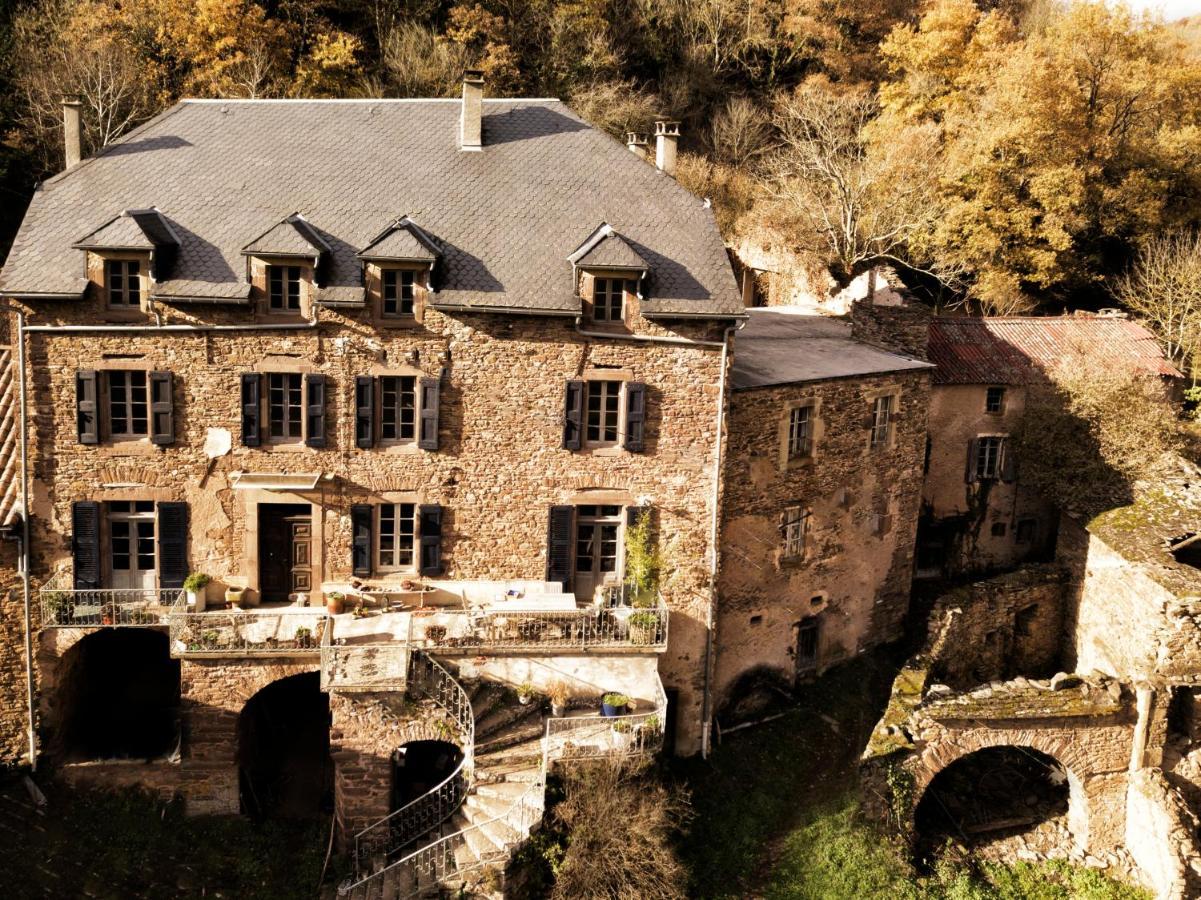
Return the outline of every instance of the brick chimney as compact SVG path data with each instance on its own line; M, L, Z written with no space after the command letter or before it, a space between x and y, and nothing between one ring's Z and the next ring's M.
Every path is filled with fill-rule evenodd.
M81 115L82 103L74 99L65 98L62 102L64 134L65 169L69 169L78 164L82 158L81 127Z
M678 121L670 120L658 120L655 124L656 146L656 166L666 174L674 177L676 170L677 145L680 132Z
M627 132L626 137L627 148L644 160L650 160L649 144L646 135L635 132Z
M464 72L460 128L460 149L466 151L482 151L482 105L484 86L483 71L476 69L469 69Z

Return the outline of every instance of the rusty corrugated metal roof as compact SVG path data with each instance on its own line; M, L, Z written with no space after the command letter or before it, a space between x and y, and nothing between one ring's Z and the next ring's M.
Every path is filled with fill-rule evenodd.
M1167 377L1179 377L1181 373L1164 358L1161 347L1151 333L1136 322L1117 316L1073 316L1054 317L938 317L931 322L929 340L929 359L938 366L933 379L936 384L1022 384L1042 379L1043 373L1069 352L1101 353L1110 359L1125 360L1138 370Z

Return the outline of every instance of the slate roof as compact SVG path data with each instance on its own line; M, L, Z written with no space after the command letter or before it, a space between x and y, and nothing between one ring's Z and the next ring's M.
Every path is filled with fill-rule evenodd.
M580 267L644 270L649 268L647 263L624 238L606 223L601 225L587 241L567 258Z
M300 214L293 214L278 223L243 247L241 251L242 255L316 257L330 252L330 246L308 222Z
M433 305L441 308L578 314L568 255L602 222L610 222L653 272L642 311L648 315L740 316L741 300L713 215L702 200L604 134L588 126L558 100L486 100L483 152L465 153L458 150L459 101L183 101L88 160L44 183L34 196L0 277L0 293L70 293L80 291L81 251L70 246L82 231L105 224L117 209L157 206L169 218L182 243L172 280L155 287L158 295L238 299L248 292L240 249L298 210L331 248L325 283L334 288L360 284L361 261L356 257L403 209L442 245L444 270Z
M136 209L123 212L76 242L72 246L82 249L144 251L154 251L152 272L156 278L170 277L179 247L179 239L170 225L157 209Z
M392 224L365 248L358 253L359 258L374 260L396 260L433 262L442 254L433 239L406 217L402 217Z
M931 369L931 364L856 341L852 338L850 325L842 320L779 308L748 309L749 321L734 336L731 386L736 391L769 386L817 381L828 379Z
M1055 317L937 317L931 322L928 347L930 360L937 364L934 384L1027 384L1045 379L1044 372L1066 353L1080 350L1126 361L1140 371L1167 377L1180 377L1181 373L1165 360L1160 346L1152 334L1136 322L1117 316L1076 315Z

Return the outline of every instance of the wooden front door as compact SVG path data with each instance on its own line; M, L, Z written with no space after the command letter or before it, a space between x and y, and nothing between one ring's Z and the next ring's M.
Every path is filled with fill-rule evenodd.
M291 594L312 591L312 527L311 508L306 505L269 504L260 506L259 562L260 566L260 594L263 602L287 602Z

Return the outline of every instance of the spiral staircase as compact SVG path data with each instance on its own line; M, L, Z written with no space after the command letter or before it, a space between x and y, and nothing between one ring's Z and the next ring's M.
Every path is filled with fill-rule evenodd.
M587 735L613 731L611 722L591 715L574 719L545 719L538 704L520 705L508 689L492 681L461 682L441 663L423 652L413 651L407 687L411 695L431 700L458 725L463 752L462 762L444 781L406 806L360 831L354 838L355 873L338 888L338 896L354 900L399 900L403 898L434 897L451 890L462 896L499 896L508 859L542 823L548 767L556 761L600 756L648 754L658 749L657 740L637 740L613 747L587 743ZM634 718L626 733L640 724L653 726L650 733L660 736L666 700L660 683L654 710Z

